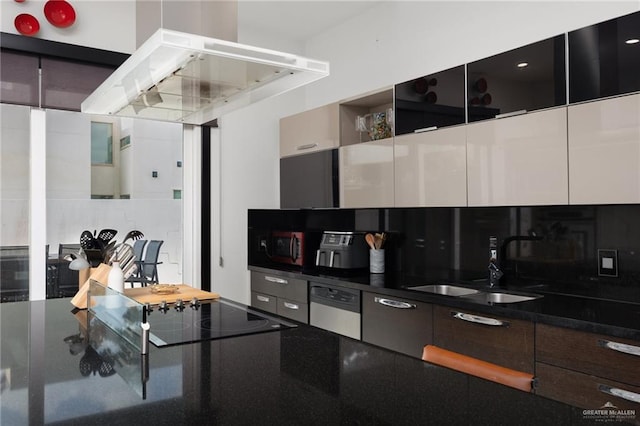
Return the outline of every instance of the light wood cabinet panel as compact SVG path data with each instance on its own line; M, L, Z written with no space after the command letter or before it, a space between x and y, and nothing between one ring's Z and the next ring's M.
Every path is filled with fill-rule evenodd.
M339 105L334 103L283 118L280 121L280 158L284 157L339 147L340 130L339 125Z
M394 175L395 201L395 207L416 207L467 206L466 146L466 129L463 125L455 127L428 132L404 135L395 138L394 145L395 177Z
M467 126L467 168L468 206L528 205L568 204L567 128L566 108L562 107L518 116L480 122Z
M393 185L394 177L393 138L388 138L364 143L340 147L339 152L340 174L340 193L341 207L351 208L370 207L394 207L394 189Z
M640 203L640 94L636 94L577 105L569 106L568 111L569 186L570 204Z

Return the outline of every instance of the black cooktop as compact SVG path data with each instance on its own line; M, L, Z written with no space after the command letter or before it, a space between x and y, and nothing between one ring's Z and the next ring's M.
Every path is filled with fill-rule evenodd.
M278 331L296 327L296 325L282 320L223 299L212 301L207 301L197 305L187 303L182 307L172 304L163 309L157 306L146 316L150 326L150 341L157 347L167 346L260 333Z

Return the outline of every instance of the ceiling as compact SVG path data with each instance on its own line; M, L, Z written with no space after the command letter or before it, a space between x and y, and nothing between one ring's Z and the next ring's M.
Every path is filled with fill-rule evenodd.
M297 41L304 41L360 14L383 0L362 0L350 1L328 0L321 1L313 0L286 0L282 1L260 0L238 0L238 28L252 28L261 32L272 34Z

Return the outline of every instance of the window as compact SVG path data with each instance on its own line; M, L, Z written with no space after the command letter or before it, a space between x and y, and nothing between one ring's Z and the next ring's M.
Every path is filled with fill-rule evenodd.
M94 165L113 165L113 127L111 123L91 122L91 163Z

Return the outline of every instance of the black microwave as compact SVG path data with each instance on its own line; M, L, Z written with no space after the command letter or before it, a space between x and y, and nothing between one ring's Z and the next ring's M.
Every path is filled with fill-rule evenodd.
M305 244L304 233L295 231L275 231L271 233L271 260L277 262L286 264L303 266L304 252Z

